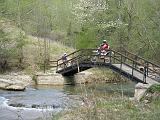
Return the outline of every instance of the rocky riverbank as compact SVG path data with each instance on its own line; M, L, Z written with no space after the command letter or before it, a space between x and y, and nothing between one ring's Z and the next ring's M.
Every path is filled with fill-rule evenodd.
M0 75L0 89L9 90L13 90L17 91L21 90L25 90L26 86L28 86L30 83L31 85L32 79L29 75L27 75L16 73L10 73L6 74Z
M32 77L23 73L15 73L13 72L0 75L0 89L11 90L24 90L26 87L27 86L31 84L44 85L55 85L55 86L59 85L63 86L64 85L78 84L95 83L116 83L122 81L126 81L125 79L116 74L113 74L113 72L105 69L92 68L92 69L81 72L69 77L65 77L61 75L56 73L55 70L50 70L45 73L41 72L38 73L33 76L35 77Z
M79 73L71 77L65 77L59 74L55 73L55 71L49 71L45 73L41 72L37 73L33 78L33 80L31 76L19 73L12 73L4 74L0 75L0 89L9 90L13 90L17 91L18 90L25 90L26 86L31 85L29 84L46 85L56 85L54 86L61 85L79 84L89 83L93 82L93 73L87 71Z

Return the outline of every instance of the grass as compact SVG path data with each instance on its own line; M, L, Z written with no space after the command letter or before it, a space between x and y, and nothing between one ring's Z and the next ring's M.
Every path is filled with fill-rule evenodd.
M158 84L159 85L156 84L154 85L152 85L148 90L148 92L154 93L155 92L160 92L160 85Z
M24 48L24 61L27 66L25 68L25 72L29 73L29 74L34 72L32 71L37 71L41 70L42 67L43 69L44 57L44 39L40 38L38 38L31 36L27 36L27 40L26 38L27 43L25 47ZM55 42L56 41L51 41L50 44L50 48L48 50L49 55L51 60L55 60L55 61L60 58L63 54L65 51L68 54L72 52L73 50L73 49L63 45L63 44Z
M144 103L135 103L128 100L118 99L113 99L115 98L111 99L113 100L103 99L103 101L99 99L93 102L96 103L91 107L83 107L72 110L58 114L55 118L58 120L159 120L160 118L160 108L159 104L156 107L157 103L154 103L145 105ZM160 101L158 102L158 103L160 103Z
M114 83L119 82L123 82L121 81L125 82L127 79L123 77L118 74L114 73L112 70L105 68L101 67L103 68L93 68L86 71L90 72L94 73L93 74L90 79L91 79L98 82L100 81L104 81L109 83L113 82L112 83L116 82Z
M115 90L115 92L111 94L110 95L107 91L105 94L97 94L97 90L96 87L99 86L95 83L94 88L92 88L92 90L86 86L84 87L82 87L77 90L78 92L81 91L81 94L80 94L84 100L84 105L81 106L77 108L72 108L74 109L64 111L57 114L58 115L53 116L53 120L159 120L160 118L160 100L158 99L153 99L150 103L146 103L145 101L138 102L130 100L130 98L124 95L123 97L121 93L120 93ZM83 90L78 90L81 89ZM89 89L90 91L87 90Z
M6 34L7 32L7 37L9 38L11 42L10 44L12 45L19 37L20 31L25 36L24 38L25 44L22 51L23 51L23 72L27 73L28 74L32 74L35 72L39 71L43 68L44 58L44 40L43 38L39 38L27 35L26 33L19 28L14 25L14 23L13 23L7 19L3 18L0 18L0 27ZM53 41L50 40L50 47L47 49L48 55L49 56L51 60L56 60L60 58L64 52L68 54L75 50L73 50L73 48L68 47L60 43ZM11 55L14 57L10 57L9 60L10 61L12 65L10 66L18 66L18 57L19 57L18 53L12 52L16 55ZM14 68L13 71L16 70L17 72L17 68ZM49 41L49 39L44 39L47 41Z

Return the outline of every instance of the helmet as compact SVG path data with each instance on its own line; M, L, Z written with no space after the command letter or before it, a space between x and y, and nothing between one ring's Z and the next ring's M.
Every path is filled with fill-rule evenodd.
M64 55L67 55L65 52Z
M103 43L107 43L107 41L105 40L103 40Z

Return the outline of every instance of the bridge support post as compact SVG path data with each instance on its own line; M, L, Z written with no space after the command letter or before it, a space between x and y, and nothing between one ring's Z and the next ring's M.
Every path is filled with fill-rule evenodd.
M132 77L133 79L134 69L134 64L135 64L133 60L132 69Z
M122 62L123 64L122 58L122 54L121 57L120 69L122 69Z
M77 59L77 64L78 74L80 72L79 63Z
M125 51L124 55L127 56L127 53L125 49L124 53ZM124 59L124 62L126 62L126 56Z
M143 77L143 82L145 85L146 81L147 73L147 68L145 64L144 68Z
M121 54L120 61L120 75L122 75L122 56Z
M110 61L110 65L112 62L112 52L111 50L109 55Z
M113 52L113 63L115 63L115 53L116 52L110 51Z
M146 68L147 66L146 74L148 77L149 68L149 64L150 63L146 62Z
M135 61L138 61L138 57L139 56L135 55ZM137 67L137 63L135 63L135 70Z
M58 71L58 60L57 63L56 71Z

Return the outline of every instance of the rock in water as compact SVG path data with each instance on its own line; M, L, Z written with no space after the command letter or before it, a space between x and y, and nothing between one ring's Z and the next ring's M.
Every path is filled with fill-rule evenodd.
M19 82L15 80L16 81L12 80L4 79L0 79L0 89L8 90L21 91L25 90L25 88L26 86L20 82Z
M24 85L16 84L15 85L11 85L6 87L6 90L10 90L19 91L24 91L25 90L25 86Z

